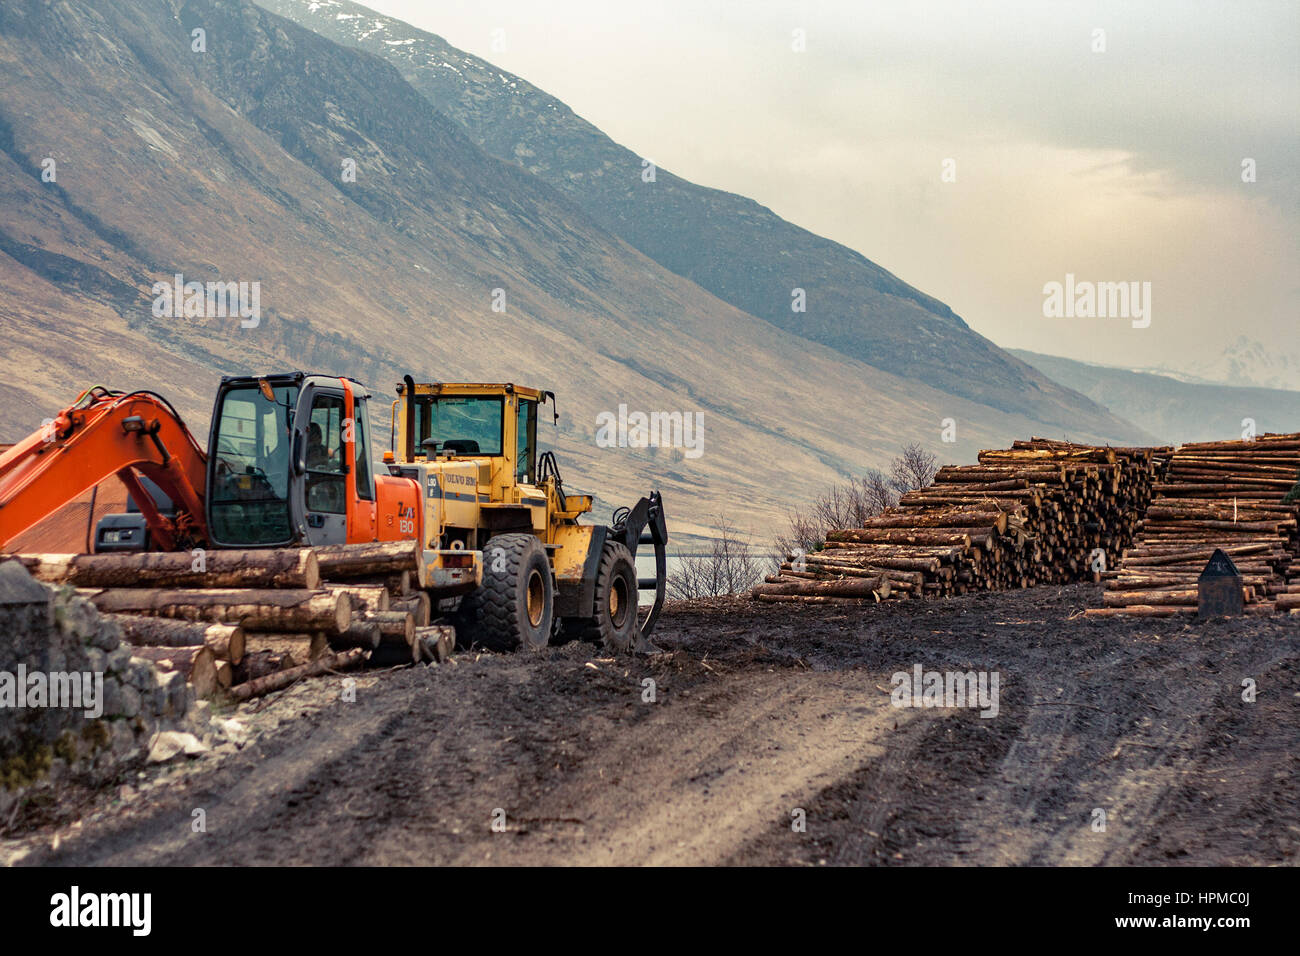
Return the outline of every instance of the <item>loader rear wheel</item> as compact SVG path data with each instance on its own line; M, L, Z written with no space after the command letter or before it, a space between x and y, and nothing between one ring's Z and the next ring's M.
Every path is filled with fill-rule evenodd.
M492 650L541 649L549 643L554 621L554 591L550 564L544 547L536 536L524 532L494 536L483 547L483 576L481 585L462 599L458 618L469 639Z
M606 541L597 570L593 618L572 622L582 628L581 637L599 643L611 651L630 652L634 647L639 636L638 601L639 597L634 559L624 544Z

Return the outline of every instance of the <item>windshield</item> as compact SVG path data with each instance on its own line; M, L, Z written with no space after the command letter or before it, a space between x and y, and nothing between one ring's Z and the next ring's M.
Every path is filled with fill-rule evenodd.
M502 454L502 421L503 401L500 396L484 397L421 397L416 401L415 454L424 453L423 442L431 438L439 443L438 450L446 454L498 456Z
M256 385L228 390L222 398L211 448L211 478L209 484L209 527L214 541L226 545L267 545L287 543L292 537L288 496L292 439L292 412L298 399L297 385L274 388L275 403L268 401Z

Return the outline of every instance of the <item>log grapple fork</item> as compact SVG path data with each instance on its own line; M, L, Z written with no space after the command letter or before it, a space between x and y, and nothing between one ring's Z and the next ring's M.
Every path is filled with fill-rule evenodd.
M656 490L638 501L630 508L620 508L614 513L612 525L608 529L609 539L622 542L636 559L639 546L647 544L654 546L655 576L651 578L638 578L638 590L653 590L655 594L654 602L640 627L640 636L636 650L645 654L659 650L649 640L664 604L666 589L666 547L668 536L660 492Z

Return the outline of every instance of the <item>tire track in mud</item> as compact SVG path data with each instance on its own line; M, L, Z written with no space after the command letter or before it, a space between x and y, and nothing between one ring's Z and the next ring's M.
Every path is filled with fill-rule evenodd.
M1184 844L1192 842L1203 853L1231 852L1233 863L1258 860L1249 847L1231 848L1244 832L1262 849L1274 846L1263 859L1295 863L1300 840L1296 795L1298 697L1294 692L1299 664L1295 641L1219 649L1190 642L1171 655L1154 646L1113 650L1076 676L1046 667L1030 670L1019 702L1004 692L1002 718L986 722L970 713L924 711L907 732L892 736L890 753L813 798L809 809L811 843L802 845L772 836L756 838L738 857L747 862L816 864L1128 865L1194 856ZM1273 727L1264 710L1240 701L1239 675L1260 675L1260 685L1272 687ZM1246 818L1240 826L1230 813L1218 813L1219 841L1205 833L1216 802L1221 800ZM1261 821L1290 815L1290 827L1268 829ZM1093 809L1105 810L1105 831L1093 830ZM825 825L821 835L813 828L814 818ZM1227 738L1228 746L1214 746L1215 738ZM1233 746L1245 752L1230 760Z
M686 701L658 705L663 709L628 733L608 739L601 750L585 760L580 773L545 798L536 811L545 817L579 824L536 840L521 839L493 858L493 862L540 862L575 864L714 864L728 859L755 831L782 819L789 830L793 811L819 790L855 769L864 760L884 754L897 719L867 673L788 672L738 675Z

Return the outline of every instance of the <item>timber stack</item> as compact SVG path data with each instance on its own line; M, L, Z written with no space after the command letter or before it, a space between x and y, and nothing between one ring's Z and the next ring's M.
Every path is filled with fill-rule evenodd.
M752 592L758 600L769 602L848 603L921 597L936 598L976 591L1004 590L1088 579L1132 541L1139 519L1168 460L1169 448L1110 448L1033 438L1006 449L981 451L976 465L942 467L930 486L904 494L898 505L866 521L863 527L830 531L822 551L789 557Z
M298 679L371 661L382 664L412 663L448 651L447 628L429 626L432 607L429 594L417 587L419 553L413 541L293 549L227 550L109 554L14 554L34 578L48 584L70 586L119 624L133 655L183 674L201 698L224 691L241 700L285 687Z
M1181 446L1171 459L1167 478L1158 484L1134 546L1126 551L1118 568L1105 574L1104 608L1088 610L1089 617L1128 616L1159 617L1196 614L1198 606L1198 577L1215 550L1220 549L1233 561L1241 575L1246 612L1263 614L1300 610L1300 502L1283 500L1300 475L1300 433L1261 436L1252 440L1194 443Z

